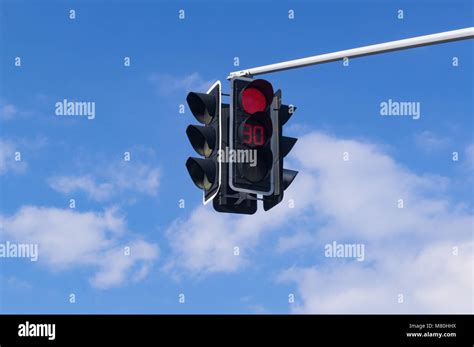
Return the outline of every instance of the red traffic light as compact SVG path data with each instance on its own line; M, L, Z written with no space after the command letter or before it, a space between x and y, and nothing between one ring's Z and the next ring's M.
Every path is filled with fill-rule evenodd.
M273 95L273 87L269 82L265 80L259 79L260 80L255 80L248 84L245 89L242 90L240 97L240 103L245 113L252 115L252 114L265 111L272 101Z
M265 96L261 91L255 88L245 88L242 94L242 106L245 112L249 114L253 114L257 112L263 112L266 108L267 104Z

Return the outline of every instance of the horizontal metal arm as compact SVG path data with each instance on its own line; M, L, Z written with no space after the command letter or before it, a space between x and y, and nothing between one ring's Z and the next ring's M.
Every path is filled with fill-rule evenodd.
M375 54L429 45L458 40L474 38L474 27L467 28L439 33L411 38L388 42L356 48L330 53L303 58L279 63L262 66L230 73L227 79L240 76L251 76L285 70L312 65L339 60L345 58L349 58Z

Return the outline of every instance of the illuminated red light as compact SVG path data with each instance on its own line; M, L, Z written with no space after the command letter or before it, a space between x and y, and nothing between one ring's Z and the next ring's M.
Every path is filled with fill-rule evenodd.
M249 87L244 90L242 94L242 106L245 112L249 114L253 114L257 112L261 112L266 109L267 103L265 95L257 88Z

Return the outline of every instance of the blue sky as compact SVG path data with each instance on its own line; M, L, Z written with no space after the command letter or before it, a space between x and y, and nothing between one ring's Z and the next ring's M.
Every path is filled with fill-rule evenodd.
M204 90L219 78L228 92L227 74L235 70L354 47L473 26L473 6L471 1L347 1L215 2L115 1L111 2L1 1L0 28L0 242L33 242L39 244L39 260L0 258L0 311L11 313L218 313L361 312L472 312L472 264L474 135L473 110L473 41L467 40L350 60L349 67L338 62L261 76L283 91L284 101L299 108L286 127L286 133L300 138L286 165L301 171L280 205L270 212L244 217L219 214L201 205L202 195L189 178L184 163L193 152L184 131L194 120L190 112L178 113L188 91ZM64 99L96 102L96 119L55 116L55 103ZM324 245L333 241L365 244L366 260L325 258ZM380 103L389 100L421 103L421 119L404 116L380 116ZM401 215L392 208L402 196L406 204ZM349 165L339 159L346 150L350 155ZM124 259L122 250L129 245L133 254ZM129 151L133 160L124 163L122 154ZM294 199L297 208L289 209L287 199ZM22 162L13 161L15 152L21 152ZM76 209L69 209L69 199L76 199ZM124 67L124 56L132 59L130 67ZM76 294L76 304L69 303L70 293ZM178 200L185 199L186 208L180 210ZM404 10L404 19L397 19L397 10ZM452 152L459 152L459 161L452 161ZM288 303L288 294L295 294L295 303ZM238 246L242 254L233 256L233 247ZM69 18L70 9L77 11L75 20ZM289 9L296 11L294 20L288 18ZM15 67L15 57L21 57L21 67ZM185 294L185 304L178 301L180 292ZM398 294L404 294L405 302L397 303ZM459 58L459 66L452 66L453 56ZM234 57L239 57L240 67L234 67ZM182 8L186 19L177 17Z

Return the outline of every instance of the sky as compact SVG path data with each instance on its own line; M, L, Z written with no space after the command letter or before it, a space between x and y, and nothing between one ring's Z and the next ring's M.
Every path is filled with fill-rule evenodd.
M215 80L222 80L224 92L229 92L228 73L240 69L383 42L473 26L474 12L472 1L201 1L100 1L0 1L0 244L37 244L39 258L0 257L0 313L465 313L473 311L474 149L473 40L466 40L349 60L347 67L340 61L260 76L282 90L284 103L297 105L297 111L284 128L284 134L299 138L284 165L300 172L280 204L270 211L244 216L217 213L202 201L202 193L192 182L185 167L186 158L195 155L184 130L196 121L187 107L179 113L189 91L205 92ZM56 115L56 102L71 101L95 102L95 117ZM325 249L332 244L364 246L364 257L328 257ZM420 112L406 115L381 115L381 105L390 101L416 104Z

